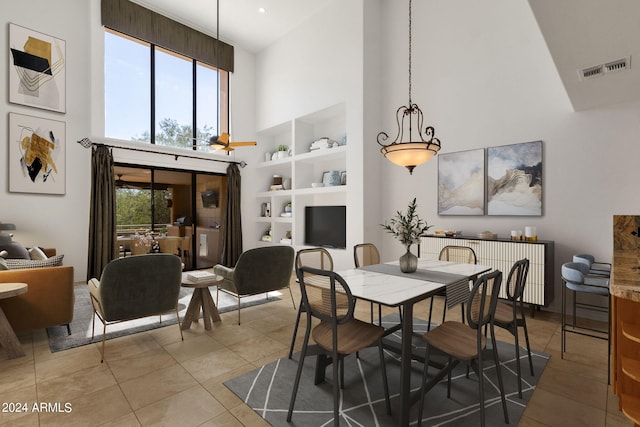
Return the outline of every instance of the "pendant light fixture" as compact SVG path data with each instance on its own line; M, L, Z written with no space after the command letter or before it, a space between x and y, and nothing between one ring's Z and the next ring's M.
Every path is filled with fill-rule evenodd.
M409 104L399 107L396 112L396 119L398 130L396 137L392 142L385 144L389 137L386 132L380 132L377 137L378 144L382 147L380 151L388 160L397 165L406 167L411 175L415 167L427 162L440 150L441 146L439 139L435 137L435 129L431 126L427 126L422 132L423 124L423 114L418 105L412 102L411 93L411 70L412 18L411 11L412 0L409 0L409 70L408 75L409 87Z

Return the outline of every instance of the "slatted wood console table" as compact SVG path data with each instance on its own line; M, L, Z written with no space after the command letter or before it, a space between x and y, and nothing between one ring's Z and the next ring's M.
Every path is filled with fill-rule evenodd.
M548 306L554 298L554 241L539 240L534 242L526 241L513 241L509 239L484 239L466 236L456 237L424 236L421 240L418 257L426 259L437 259L442 248L448 245L472 247L476 253L478 264L487 265L503 272L505 281L511 268L516 261L527 257L530 262L530 267L523 297L523 301L533 307ZM502 286L500 298L506 298L506 287Z

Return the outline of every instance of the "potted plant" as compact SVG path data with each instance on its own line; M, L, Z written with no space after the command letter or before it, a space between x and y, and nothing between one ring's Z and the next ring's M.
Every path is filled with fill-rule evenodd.
M280 144L278 147L277 154L277 158L281 159L282 158L288 157L288 146L283 144Z
M424 220L420 219L416 212L417 206L416 197L409 203L406 215L400 211L397 211L396 216L387 223L381 224L386 231L391 234L403 244L406 248L406 253L400 257L400 268L402 272L409 273L415 272L417 268L417 256L413 255L410 250L412 244L418 244L421 238L432 225L428 225Z
M292 203L293 202L289 201L285 203L284 208L284 212L287 213L291 213L292 211Z

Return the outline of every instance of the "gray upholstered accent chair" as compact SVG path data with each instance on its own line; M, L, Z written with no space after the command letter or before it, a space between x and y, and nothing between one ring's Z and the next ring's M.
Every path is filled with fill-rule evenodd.
M103 324L103 331L101 355L101 363L104 359L105 338L107 325L124 321L162 314L167 312L174 311L178 321L178 329L183 340L178 313L178 300L181 284L182 266L180 258L176 255L159 253L138 255L117 259L108 263L104 269L99 280L95 278L90 279L88 284L94 311L92 330L92 339L95 331L95 316L99 317Z
M295 251L291 246L271 246L252 249L243 252L236 263L235 267L231 268L221 265L214 266L214 273L225 278L217 285L216 300L220 290L227 292L237 297L238 307L238 324L240 324L240 301L242 297L271 292L285 288L289 289L294 308L295 304L290 287L290 282L292 277Z

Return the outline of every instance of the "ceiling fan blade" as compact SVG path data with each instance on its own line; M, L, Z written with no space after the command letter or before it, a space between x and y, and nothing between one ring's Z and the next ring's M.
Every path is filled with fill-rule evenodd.
M230 142L229 145L232 146L256 146L258 142L254 141L246 141L244 142Z

